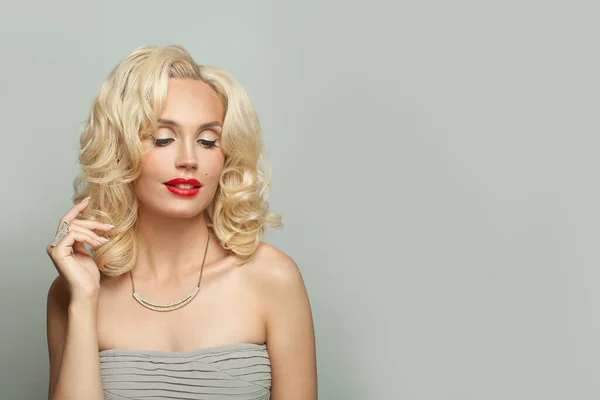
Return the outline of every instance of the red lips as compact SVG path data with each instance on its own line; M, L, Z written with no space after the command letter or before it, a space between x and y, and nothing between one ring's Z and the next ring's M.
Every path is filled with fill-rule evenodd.
M198 180L191 178L174 178L169 181L164 183L165 187L172 193L179 196L190 197L196 195L199 191L202 185ZM179 184L185 184L195 186L191 188L184 188L175 186Z
M187 178L174 178L164 183L173 185L178 184L189 184L197 187L201 187L202 186L200 182L198 180L191 178L185 179Z

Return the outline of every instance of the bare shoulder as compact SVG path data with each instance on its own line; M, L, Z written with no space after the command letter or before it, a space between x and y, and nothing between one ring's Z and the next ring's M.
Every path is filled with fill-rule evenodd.
M272 379L271 394L273 398L312 400L317 398L316 351L314 329L310 304L302 276L296 262L289 256L272 245L261 242L248 269L257 287L263 302L266 320L267 347L271 363L271 373Z
M289 288L291 286L304 286L303 279L299 268L295 261L288 255L274 246L265 242L261 242L258 247L254 256L250 262L252 268L250 268L251 272L258 281L263 285L267 285L268 288L276 290Z
M47 298L47 305L63 310L67 310L70 299L68 298L70 297L66 279L62 275L58 275L53 281L50 286L48 291Z
M282 312L288 312L292 309L298 312L310 313L310 305L307 291L303 277L297 263L288 255L274 246L265 242L261 242L254 256L248 264L247 275L260 299L267 324L267 328L280 318Z
M68 310L70 301L70 296L68 288L68 284L65 278L60 275L54 279L49 288L47 296L46 307L46 317L48 340L49 346L53 347L56 340L60 341L64 335L66 327Z

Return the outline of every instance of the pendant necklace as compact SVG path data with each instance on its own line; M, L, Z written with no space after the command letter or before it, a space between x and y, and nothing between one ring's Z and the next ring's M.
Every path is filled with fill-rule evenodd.
M204 265L210 240L210 233L209 231L206 246L201 266L200 277L197 285L190 294L183 298L174 302L166 304L162 304L154 303L150 301L144 299L141 295L136 292L134 284L133 277L131 270L130 271L132 285L133 297L143 306L147 308L155 311L164 312L176 310L183 307L192 301L199 291L202 275Z

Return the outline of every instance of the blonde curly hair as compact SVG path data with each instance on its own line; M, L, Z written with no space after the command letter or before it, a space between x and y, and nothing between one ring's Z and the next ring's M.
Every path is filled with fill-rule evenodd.
M251 259L260 243L265 228L278 229L282 227L280 214L271 213L267 199L269 195L270 166L265 154L261 130L256 113L245 90L235 78L223 70L213 66L196 64L189 53L182 46L143 46L136 49L111 71L93 102L91 111L80 139L79 161L83 170L74 180L74 203L80 202L84 197L92 196L82 217L117 226L105 235L111 241L91 253L102 274L109 276L118 276L131 270L135 264L137 251L136 229L138 203L131 184L141 175L143 156L142 142L156 130L158 118L165 104L169 78L180 78L201 80L213 88L223 103L225 111L221 143L225 156L225 162L216 196L204 212L210 226L224 248L236 254L242 265Z

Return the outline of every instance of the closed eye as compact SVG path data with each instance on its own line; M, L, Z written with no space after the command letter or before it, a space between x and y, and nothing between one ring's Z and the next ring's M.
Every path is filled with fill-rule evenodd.
M172 142L175 139L169 138L163 139L159 139L153 138L153 142L155 146L163 147ZM210 148L217 147L216 142L217 140L210 141L210 140L203 139L199 139L198 141L203 147Z
M174 139L159 139L153 138L153 141L154 145L159 146L164 146L172 141Z
M216 140L211 141L204 139L199 139L199 142L204 146L209 148L213 147L217 147L216 144Z

